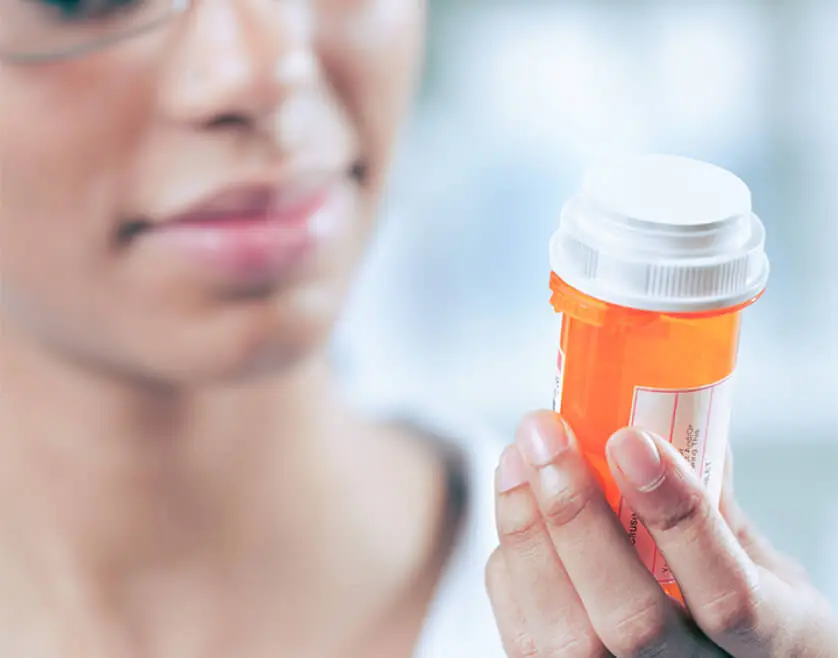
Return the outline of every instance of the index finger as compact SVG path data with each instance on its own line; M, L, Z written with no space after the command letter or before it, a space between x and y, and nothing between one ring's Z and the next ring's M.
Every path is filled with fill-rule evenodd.
M517 437L518 445L531 466L530 483L554 548L581 601L596 632L611 652L620 656L659 655L676 656L698 655L699 651L707 648L664 593L638 556L608 503L568 427L551 411L531 415L523 424Z
M715 506L711 503L695 473L671 445L659 437L638 430L626 429L615 434L609 442L607 452L611 469L628 505L644 524L677 581L694 620L717 644L735 655L774 655L769 645L783 623L776 605L772 607L765 603L779 601L778 581L751 560Z

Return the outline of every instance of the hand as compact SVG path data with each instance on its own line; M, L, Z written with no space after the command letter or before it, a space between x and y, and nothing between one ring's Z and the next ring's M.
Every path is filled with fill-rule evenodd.
M700 482L681 456L665 440L632 430L622 430L612 437L607 448L610 469L626 500L649 531L681 587L689 615L662 590L640 560L563 422L552 412L537 412L523 421L513 445L503 453L497 475L496 513L500 544L487 563L487 585L505 648L511 658L590 658L604 656L674 658L734 656L740 658L838 657L838 621L826 602L807 581L801 569L775 551L752 530L733 501L729 470L720 512L710 503Z

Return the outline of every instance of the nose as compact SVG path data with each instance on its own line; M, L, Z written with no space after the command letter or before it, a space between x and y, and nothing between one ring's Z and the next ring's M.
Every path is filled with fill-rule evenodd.
M257 125L266 117L273 115L286 98L300 88L313 84L317 77L317 61L311 40L311 19L305 3L270 0L196 0L175 37L177 41L173 55L168 59L161 97L166 116L171 119L203 128L224 129Z

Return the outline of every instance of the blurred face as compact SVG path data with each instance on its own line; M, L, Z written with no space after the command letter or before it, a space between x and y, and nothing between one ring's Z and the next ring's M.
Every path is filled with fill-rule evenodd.
M165 0L0 0L0 322L14 334L35 340L61 355L157 383L191 383L233 378L285 367L319 347L327 336L352 271L369 234L395 132L410 99L421 48L424 8L422 0L197 0L179 12Z

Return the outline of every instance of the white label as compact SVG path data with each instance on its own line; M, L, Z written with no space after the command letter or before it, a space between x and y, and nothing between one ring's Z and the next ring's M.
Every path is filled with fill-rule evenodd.
M667 439L681 454L699 475L713 504L718 505L723 481L723 470L732 406L732 377L705 387L686 390L635 388L630 425L647 430ZM628 506L621 500L618 512L622 523L642 560L660 583L676 582L648 533Z
M555 382L553 402L553 411L557 413L561 411L561 404L563 391L564 373L564 354L560 347L558 350L556 375Z

